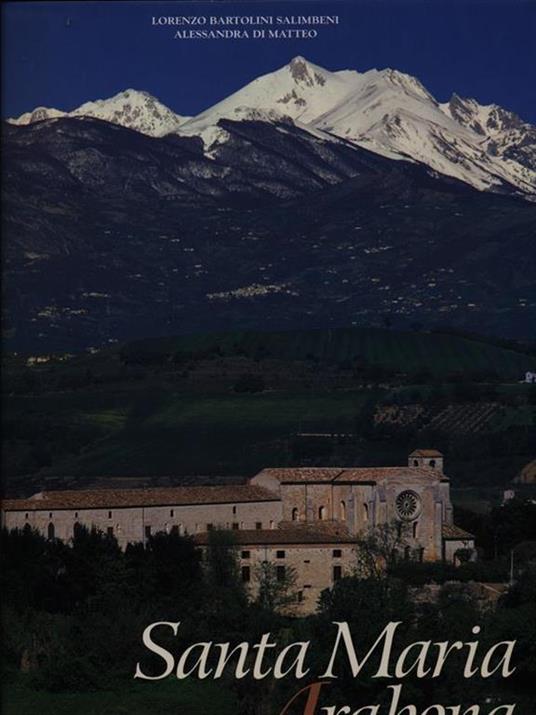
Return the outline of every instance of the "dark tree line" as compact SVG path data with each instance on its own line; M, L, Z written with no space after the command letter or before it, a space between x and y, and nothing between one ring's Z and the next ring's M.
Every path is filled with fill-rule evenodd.
M121 551L113 537L81 528L71 543L49 540L32 531L2 531L3 564L1 582L3 606L4 680L17 680L22 670L33 688L54 691L81 691L129 687L138 660L146 672L161 672L162 660L151 660L140 639L145 626L160 620L182 622L177 637L162 637L159 642L178 656L189 644L205 641L255 644L268 631L280 647L298 641L311 641L311 673L322 673L334 639L334 622L347 621L362 653L369 648L388 621L400 621L394 655L416 640L469 640L473 625L482 626L481 649L504 639L517 639L515 676L509 682L460 679L460 663L456 661L440 680L427 681L405 680L406 701L424 706L436 702L473 704L491 697L496 703L518 701L517 715L529 715L530 692L536 673L536 574L529 562L495 612L483 612L466 584L445 582L435 600L418 602L410 585L419 582L419 564L392 565L388 571L363 571L337 581L333 589L323 592L316 614L303 618L294 618L286 607L291 601L292 582L284 594L274 588L269 569L259 569L260 587L257 601L248 600L241 578L232 532L211 531L210 543L203 556L190 538L172 534L157 534L145 545L138 544ZM221 682L221 688L232 690L241 706L237 715L261 715L280 712L285 702L305 684L292 679L237 680L228 675ZM373 659L357 679L353 678L346 660L341 657L337 666L340 677L330 686L330 701L360 706L385 700L385 682L370 677L379 663Z

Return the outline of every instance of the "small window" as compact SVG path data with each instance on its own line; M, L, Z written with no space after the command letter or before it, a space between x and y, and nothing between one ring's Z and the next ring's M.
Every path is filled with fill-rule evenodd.
M262 522L256 522L256 527L255 525L256 530L262 530Z
M286 552L283 550L280 550L276 551L276 558L280 559L284 559L286 555Z
M76 521L73 526L73 537L77 537L81 535L82 531L82 527L80 523Z
M250 566L243 566L241 570L242 581L245 583L250 582L251 577L251 573Z
M232 525L232 529L235 530L239 530L239 524L238 522L234 522Z
M170 517L173 518L174 516L174 509L171 509L170 512Z
M419 463L417 459L414 459L413 461L413 465L414 467L418 467L419 465Z
M145 528L145 537L148 538L151 536L151 527L150 525L146 525Z
M285 580L286 574L286 567L281 565L276 567L276 578L278 582L281 582Z
M250 557L250 552L249 550L245 550L241 552L241 558L244 559L249 559Z
M108 537L113 537L114 533L114 527L112 526L108 526L107 529L107 533Z
M292 509L292 521L298 521L299 512L297 507L296 507Z
M304 589L310 589L312 586L310 584L306 584L305 586L304 584Z
M206 526L206 531L210 531L213 530L213 523L207 523Z
M342 567L338 565L333 567L333 581L337 581L341 579L342 577Z
M53 517L53 513L51 512L49 512L49 519L52 519Z
M27 513L25 513L25 519L28 519L29 518L29 514Z
M369 517L369 508L367 503L364 503L363 505L364 521L368 521Z
M310 560L308 559L306 560L304 560L304 564L310 564Z
M49 540L53 540L55 537L55 528L53 523L49 523L47 530L47 535Z
M334 549L332 552L333 559L334 558L341 558L342 554L342 550L338 549Z
M346 505L345 501L341 501L340 504L340 517L342 521L346 521Z
M236 515L237 511L237 507L235 506L233 506L232 509L232 514L235 515Z
M111 519L112 517L112 511L108 511L108 518Z
M418 521L414 521L412 525L412 534L413 538L417 538L418 532Z
M270 520L270 529L274 529L275 528L275 524L273 520Z
M297 598L298 602L303 602L303 597L304 599L303 593L304 592L300 590L297 595Z
M436 466L436 461L435 459L431 459L429 462L429 465L433 470Z
M75 517L77 520L78 516L78 512L75 512Z
M319 520L325 520L326 518L326 510L324 506L320 506L318 512L318 516Z

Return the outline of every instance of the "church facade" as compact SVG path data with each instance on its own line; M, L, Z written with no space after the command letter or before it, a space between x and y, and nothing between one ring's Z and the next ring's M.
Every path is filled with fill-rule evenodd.
M358 537L382 525L395 524L402 530L405 553L423 560L455 560L458 549L474 549L474 537L454 525L448 477L443 472L443 456L435 450L416 450L409 455L407 466L389 467L267 468L249 479L247 483L228 486L204 486L109 490L80 490L40 492L27 499L5 500L2 505L3 525L9 529L33 528L48 538L72 539L81 526L94 527L116 539L123 549L128 543L145 542L156 532L191 534L201 549L208 547L210 530L220 528L232 530L235 536L242 579L254 595L259 567L267 562L273 565L275 577L282 581L289 572L295 573L298 610L305 613L314 609L321 591L332 586L336 580L352 572L357 564L356 542Z

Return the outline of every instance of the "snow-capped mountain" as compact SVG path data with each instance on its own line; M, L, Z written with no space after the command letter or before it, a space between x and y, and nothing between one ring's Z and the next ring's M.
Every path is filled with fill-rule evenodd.
M154 137L160 137L176 131L188 118L176 114L149 93L132 89L128 89L110 98L103 100L90 101L69 112L65 112L55 109L40 107L17 118L8 120L10 123L21 125L43 120L61 117L72 117L85 116L99 119L124 126Z
M483 106L478 104L474 99L462 99L454 93L449 102L442 106L443 110L450 114L458 123L468 127L484 138L488 153L508 159L513 159L530 169L536 167L536 127L522 120L515 114L506 110L495 104Z
M439 103L416 78L392 69L372 69L362 73L351 70L329 71L298 56L282 68L257 78L236 92L194 117L185 117L177 114L146 92L127 90L109 99L89 102L70 112L41 107L10 122L17 124L26 124L49 118L87 116L123 125L154 137L174 133L184 136L199 136L203 140L207 157L216 160L230 136L219 120L253 120L272 123L292 123L321 139L358 145L390 159L417 162L425 165L434 173L456 178L480 190L516 191L532 197L536 196L536 127L524 122L514 114L496 105L481 106L475 99L462 99L455 94L447 103Z
M417 79L392 69L378 70L373 69L363 73L347 70L332 72L313 64L302 57L296 57L287 65L272 73L260 77L207 110L185 122L178 133L202 135L208 151L213 151L210 140L222 141L223 136L214 129L220 119L255 119L260 113L269 121L293 120L299 126L317 130L328 136L341 138L392 159L417 161L426 165L436 172L459 179L481 190L498 189L505 184L513 186L526 193L536 193L536 129L498 106L482 107L474 100L453 99L445 104L439 104Z

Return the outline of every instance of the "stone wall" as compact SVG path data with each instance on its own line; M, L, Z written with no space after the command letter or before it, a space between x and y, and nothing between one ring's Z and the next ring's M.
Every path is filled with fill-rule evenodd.
M64 509L51 511L39 509L27 511L9 511L4 514L4 524L9 529L21 529L28 525L46 536L52 535L49 530L52 524L54 537L67 541L72 538L77 523L88 528L95 527L104 533L111 533L117 538L119 545L123 548L130 542L143 542L149 535L160 531L169 532L175 529L182 534L187 533L192 534L205 531L209 528L250 529L275 529L282 518L281 501L270 501L217 504L166 506L129 507L70 510Z
M336 579L352 573L355 569L357 562L355 547L348 543L338 544L328 544L281 544L264 546L241 544L239 548L240 565L241 569L249 569L249 580L246 584L251 597L256 597L258 590L258 574L261 563L266 560L276 566L295 570L297 577L293 591L300 596L295 606L295 612L300 615L316 611L318 599L322 591L333 586Z

